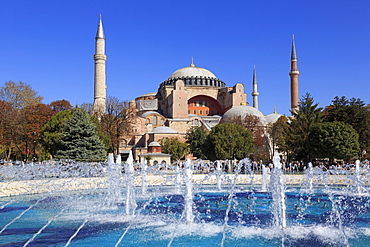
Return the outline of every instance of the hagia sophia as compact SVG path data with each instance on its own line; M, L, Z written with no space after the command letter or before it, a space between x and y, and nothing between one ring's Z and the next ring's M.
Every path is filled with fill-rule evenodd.
M276 121L282 115L275 112L269 115L265 115L258 110L258 97L256 71L255 67L253 73L253 90L251 94L253 98L253 106L248 105L244 84L238 83L230 88L212 72L204 68L195 66L193 59L190 65L175 71L159 85L157 92L147 93L136 98L130 102L130 106L136 109L137 117L133 132L128 136L122 136L120 147L120 153L124 158L131 149L135 160L142 161L150 156L150 162L170 162L170 155L161 153L160 140L164 138L176 137L185 142L186 131L193 126L199 126L209 131L222 120L238 116L243 118L247 115L257 116L263 126ZM94 87L94 112L106 112L106 71L105 39L101 17L100 19L96 36ZM291 111L297 110L298 105L298 73L296 51L293 35L292 44L290 80L291 96Z

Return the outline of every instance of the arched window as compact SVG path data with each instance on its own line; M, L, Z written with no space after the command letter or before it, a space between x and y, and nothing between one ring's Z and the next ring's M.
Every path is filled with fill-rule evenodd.
M127 145L127 144L126 140L122 139L121 141L120 139L119 147L126 147Z
M157 125L158 120L157 122L157 116L153 116L153 125Z
M150 124L150 119L148 118L146 118L146 124Z

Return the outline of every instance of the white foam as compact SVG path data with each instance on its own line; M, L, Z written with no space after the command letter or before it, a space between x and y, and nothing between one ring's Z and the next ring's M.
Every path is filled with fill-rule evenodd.
M360 228L359 229L359 233L360 231L363 235L367 236L370 236L370 228L364 227Z
M206 223L192 223L188 224L184 223L175 224L177 223L172 223L158 229L161 233L162 238L166 239L167 238L175 237L188 236L190 235L195 236L210 237L215 236L221 232L222 232L223 228L222 226L214 225L216 224Z
M246 238L246 239L258 237L264 238L266 239L281 238L283 233L285 238L294 239L305 239L315 237L319 239L323 242L329 244L338 243L338 239L344 234L339 229L332 226L316 225L314 226L289 226L282 231L282 228L272 227L266 227L266 228L251 226L247 227L237 227L232 230L232 236L236 238ZM356 232L349 228L345 228L344 230L348 238L356 237ZM365 227L362 231L364 235L368 234L370 237L370 229Z

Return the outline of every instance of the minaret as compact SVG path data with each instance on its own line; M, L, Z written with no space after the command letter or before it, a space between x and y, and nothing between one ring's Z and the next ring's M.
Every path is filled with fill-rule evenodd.
M105 50L105 40L101 15L96 36L95 51L94 60L95 60L94 83L94 98L93 113L99 115L106 113L106 67L105 63L106 59Z
M291 63L291 70L289 74L290 76L290 80L291 100L291 109L292 113L298 111L298 79L299 73L297 63L296 48L295 50L294 34L292 37L292 44Z
M258 111L258 96L259 94L257 90L257 83L256 72L256 68L254 65L253 80L253 90L252 94L253 100L253 107L257 109Z

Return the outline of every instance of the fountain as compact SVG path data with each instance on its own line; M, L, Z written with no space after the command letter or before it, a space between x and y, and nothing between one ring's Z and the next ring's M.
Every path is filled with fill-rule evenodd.
M366 246L370 241L370 196L368 192L369 178L368 164L357 162L342 169L325 169L308 164L305 174L284 174L278 153L273 158L273 167L269 176L269 169L262 164L262 174L251 168L249 160L245 159L229 167L230 173L222 173L221 162L187 161L183 164L150 166L134 163L131 155L125 163L121 164L120 155L115 158L110 154L106 163L82 163L70 161L58 161L8 166L0 166L0 246L264 246Z
M217 181L217 188L220 192L222 189L222 172L221 163L220 161L216 161L216 168L215 173Z

